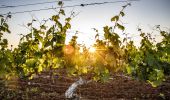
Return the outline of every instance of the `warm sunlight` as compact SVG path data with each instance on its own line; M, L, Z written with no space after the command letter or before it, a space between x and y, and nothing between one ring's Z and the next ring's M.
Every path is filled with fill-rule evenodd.
M167 100L170 96L170 15L169 11L170 7L170 0L0 0L0 100L26 99L37 100L45 99L66 100L112 100L116 99L158 100Z
M89 50L90 53L93 53L97 50L93 47L90 47Z
M84 48L80 47L79 52L82 53L83 53L83 49Z
M67 54L72 54L74 52L74 48L72 46L68 45L67 44L64 48L64 53Z

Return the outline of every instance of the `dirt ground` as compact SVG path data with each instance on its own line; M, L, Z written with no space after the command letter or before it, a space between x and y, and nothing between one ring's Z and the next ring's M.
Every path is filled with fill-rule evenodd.
M76 92L77 94L80 98L80 100L170 100L170 78L166 81L160 86L156 88L154 88L149 84L148 83L132 79L130 79L121 75L119 75L115 74L107 83L94 82L94 81L82 86L78 87L77 91ZM31 80L14 80L8 81L6 84L6 88L1 86L0 95L0 100L52 100L65 100L64 93L71 84L77 80L77 78L75 77L69 77L65 75L65 73L62 74L62 76L58 75L54 76L53 80L50 79L48 73L42 73L42 74L35 78Z

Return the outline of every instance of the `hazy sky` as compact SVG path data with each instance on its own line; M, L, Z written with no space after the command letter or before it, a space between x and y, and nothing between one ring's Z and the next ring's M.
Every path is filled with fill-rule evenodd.
M138 44L139 37L136 35L140 35L137 31L137 26L140 26L143 30L147 32L151 32L151 28L155 25L160 25L164 27L170 28L170 0L139 0L141 1L132 2L132 6L126 8L125 13L125 18L121 19L126 27L126 32L130 33L131 36L135 36L133 39ZM71 23L72 24L72 28L69 32L70 36L73 35L76 30L80 31L81 32L78 40L81 44L83 40L86 44L90 45L94 41L89 38L94 38L95 34L95 32L91 29L94 28L99 29L99 30L102 34L103 27L107 25L111 26L114 25L110 20L113 16L117 14L121 10L121 6L125 5L127 3L115 3L113 4L108 4L91 6L83 7L74 7L74 8L75 13L76 12L80 14L74 18ZM9 35L5 35L9 40L9 44L17 45L19 41L19 37L20 38L18 34L24 34L28 32L28 30L20 25L25 24L25 25L29 22L30 22L32 18L31 16L36 17L40 20L49 18L52 15L56 13L54 10L49 10L47 11L33 12L29 13L17 14L12 15L12 19L9 20L10 30L11 28L12 33ZM30 10L46 8L54 7L58 6L54 3L52 4L45 4L41 5L31 6L12 8L0 8L0 14L3 14L9 12L14 12ZM55 1L53 0L0 0L0 6L6 5L10 6L13 5L17 5L35 3L50 1ZM126 1L124 0L73 0L69 1L65 1L64 4L67 5L71 5L89 3L109 2L110 1ZM69 16L70 11L73 10L73 8L65 8L66 13Z

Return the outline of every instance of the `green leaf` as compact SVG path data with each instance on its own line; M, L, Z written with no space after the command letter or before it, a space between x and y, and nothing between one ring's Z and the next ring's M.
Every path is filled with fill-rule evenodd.
M66 29L70 29L71 28L71 24L70 23L66 23L66 25L64 25L68 28Z
M59 59L58 58L54 58L52 62L53 62L54 66L52 67L57 68L60 66L58 65Z
M1 26L3 24L5 20L3 19L5 18L1 18Z
M139 29L138 27L138 31L141 31L140 27Z
M36 52L34 53L35 57L39 58L42 57L42 52Z
M145 33L141 33L140 36L143 37L145 36Z
M57 63L55 64L54 64L53 68L56 69L60 67L61 66Z
M101 73L100 78L101 76L101 81L106 82L108 81L110 77L109 72L109 70L105 68L104 68L102 72Z
M3 39L4 46L5 45L7 45L8 44L8 40L7 39Z
M61 8L59 13L63 15L65 15L65 11L62 9Z
M132 73L132 68L129 66L127 66L126 69L127 73L130 74Z
M63 5L63 3L64 2L60 1L58 3L59 6Z
M111 21L118 21L119 20L119 16L115 16L111 18Z
M58 21L56 21L56 23L61 30L62 30L62 24Z
M36 21L34 18L32 21Z
M47 41L44 46L44 47L48 47L52 45L53 44L49 41Z
M125 27L123 26L118 23L117 24L118 28L123 31L125 30Z
M1 38L3 34L3 33L0 32L0 40Z
M127 41L127 38L125 38L124 37L123 42Z
M9 27L7 23L3 23L3 24L7 29Z
M160 85L164 79L164 75L163 71L158 69L154 69L149 75L149 80L146 80L154 87L156 87Z
M0 31L1 31L5 32L6 30L7 29L3 26L0 26Z
M57 21L59 20L57 19L61 18L57 15L53 15L52 18L52 20L56 22Z
M37 60L36 60L32 58L33 59L27 59L26 62L26 66L28 67L32 67L32 68L36 67Z
M121 10L120 15L122 15L122 17L125 15L124 12L122 12Z
M8 33L10 33L12 32L8 29L6 29L7 34Z
M85 67L82 68L82 73L87 73L88 71L89 70Z
M110 30L113 28L106 26L104 28L104 35L106 35L105 38L108 39L111 35Z
M95 36L95 40L98 36L99 38L99 34L96 34Z
M38 72L41 72L43 69L43 67L41 66L38 67Z
M31 38L32 38L32 34L30 33L26 35L27 40Z
M27 25L28 27L32 25L32 23L28 23Z
M36 38L41 42L43 42L43 37L39 35L37 35Z
M67 22L70 22L71 18L69 17L65 19Z
M40 28L46 30L46 26L45 25L41 25Z

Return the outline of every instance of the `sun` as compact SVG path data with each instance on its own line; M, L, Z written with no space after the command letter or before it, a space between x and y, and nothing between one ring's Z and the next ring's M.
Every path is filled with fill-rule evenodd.
M90 47L89 50L90 53L93 53L97 50L93 47Z

